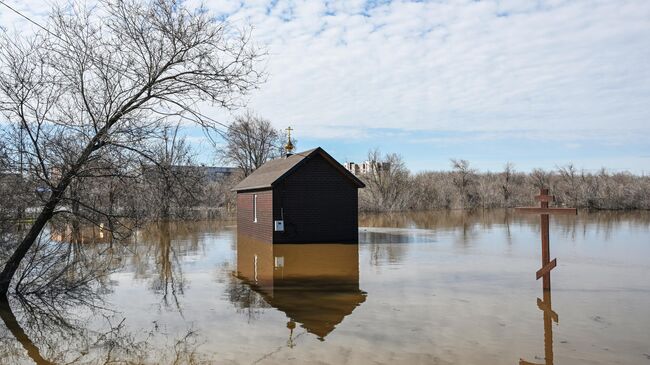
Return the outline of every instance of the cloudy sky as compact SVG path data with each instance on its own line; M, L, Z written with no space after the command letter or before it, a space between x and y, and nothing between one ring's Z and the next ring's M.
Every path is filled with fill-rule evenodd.
M401 154L414 171L448 169L450 158L465 158L481 170L499 170L509 160L521 171L537 167L551 168L573 162L576 166L590 170L601 168L650 173L650 0L561 1L315 1L206 1L205 5L219 17L239 26L254 25L254 40L265 47L269 54L264 64L269 80L249 98L249 107L281 128L292 125L302 150L320 145L341 161L362 161L370 147ZM45 24L48 8L39 1L3 0ZM10 29L30 28L27 23L0 6L0 24ZM227 121L232 117L207 106L201 111Z

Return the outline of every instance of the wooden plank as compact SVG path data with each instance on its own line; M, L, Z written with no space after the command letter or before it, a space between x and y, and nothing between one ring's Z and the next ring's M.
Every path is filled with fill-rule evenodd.
M577 208L553 208L521 207L515 208L516 212L530 214L556 214L573 215L577 215Z
M534 197L536 201L543 202L551 202L555 201L555 197L552 195L537 195Z
M552 269L556 267L557 263L557 259L554 259L544 266L544 267L537 271L536 276L537 280L538 280L543 276L549 273Z
M543 364L528 362L522 359L520 359L519 364L520 365L545 365Z
M549 215L544 214L540 216L541 226L541 240L542 262L542 268L546 267L550 261L549 229ZM551 282L550 274L546 273L548 274L543 275L543 290L550 290L551 285L550 280ZM541 204L544 208L548 208L548 202L542 202ZM539 279L539 276L536 278Z

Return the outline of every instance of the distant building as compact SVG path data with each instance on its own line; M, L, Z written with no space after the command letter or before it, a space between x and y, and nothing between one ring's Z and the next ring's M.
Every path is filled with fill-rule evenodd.
M232 189L237 192L237 224L238 236L245 236L266 242L281 243L315 243L358 242L358 189L366 186L321 148L317 148L303 152L272 160L261 166Z
M205 179L204 181L208 183L220 181L231 176L241 170L239 168L231 167L222 167L199 165L174 165L170 167L172 172L188 176L199 176ZM143 166L143 178L146 180L159 176L160 170L158 166L152 165Z
M212 182L220 180L227 178L240 171L240 168L230 167L226 167L204 166L194 166L202 173L203 173L207 180L207 181Z
M372 173L378 171L384 171L390 169L390 163L386 162L366 161L360 164L352 162L348 162L344 164L345 168L353 174L356 175L362 175Z

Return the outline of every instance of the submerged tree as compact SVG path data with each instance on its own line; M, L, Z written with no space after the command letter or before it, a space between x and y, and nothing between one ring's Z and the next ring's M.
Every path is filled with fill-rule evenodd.
M226 23L216 21L204 8L188 9L181 0L154 0L145 2L134 0L104 0L94 7L87 8L80 2L53 9L48 30L30 37L4 36L0 50L0 109L10 125L2 130L2 139L21 146L20 150L32 179L39 182L41 205L40 211L0 273L0 296L6 296L12 279L22 260L37 240L47 222L58 214L69 214L69 190L74 181L124 173L139 156L146 154L148 141L172 120L189 119L207 129L216 127L195 111L197 103L205 101L227 108L238 106L242 96L258 85L262 78L255 65L261 54L251 45L249 32L237 32ZM121 165L103 164L114 168L95 170L96 162L121 160ZM82 202L81 207L99 214L93 207Z

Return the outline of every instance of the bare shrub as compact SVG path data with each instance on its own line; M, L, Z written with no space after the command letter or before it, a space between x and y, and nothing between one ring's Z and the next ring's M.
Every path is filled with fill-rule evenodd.
M396 154L390 154L382 155L379 150L372 150L368 154L369 171L360 176L366 185L366 188L361 190L360 194L360 209L365 210L374 210L387 211L408 209L411 200L408 196L412 191L410 174L404 163L402 157Z

